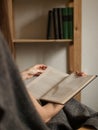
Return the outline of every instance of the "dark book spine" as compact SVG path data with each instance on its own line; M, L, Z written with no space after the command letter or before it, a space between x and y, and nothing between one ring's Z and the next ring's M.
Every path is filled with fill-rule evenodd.
M68 26L69 28L68 21L68 7L64 8L62 8L62 12L63 22L63 37L64 39L68 39L69 38L69 34L68 31L69 33L68 29L69 31Z
M58 19L58 8L53 8L53 17L54 29L54 35L55 39L59 39L59 32Z
M69 7L68 11L69 10L68 12L69 16L68 15L69 19L68 17L69 21L68 19L69 25L68 29L69 27L69 39L73 39L73 7Z
M58 8L58 20L59 32L59 38L62 39L63 39L63 21L62 17L63 19L62 14L62 8Z
M52 10L49 10L48 15L47 30L47 39L51 39L51 33L52 29L51 31L52 21L52 17L53 13L52 15Z

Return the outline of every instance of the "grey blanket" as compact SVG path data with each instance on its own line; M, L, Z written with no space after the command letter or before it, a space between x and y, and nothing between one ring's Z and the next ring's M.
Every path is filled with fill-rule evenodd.
M90 126L94 128L98 129L98 113L93 111L89 108L83 105L76 101L77 100L72 99L67 103L66 103L64 108L50 121L46 124L42 121L34 106L31 101L29 96L25 88L25 86L22 80L16 65L15 66L14 60L13 60L9 50L7 44L2 35L0 31L0 130L49 130L47 129L56 130L69 130L76 129L82 126Z

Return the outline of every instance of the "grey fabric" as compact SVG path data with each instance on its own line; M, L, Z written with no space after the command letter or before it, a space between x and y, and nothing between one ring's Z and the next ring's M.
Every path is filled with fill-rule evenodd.
M98 129L98 113L97 113L86 106L80 103L73 99L72 99L68 102L67 102L62 110L46 124L42 121L33 104L32 103L26 90L16 65L15 64L12 58L5 40L4 39L1 33L0 34L0 130L49 130L47 129L56 130L73 130L78 128L81 126L91 126L97 129Z
M50 120L51 121L47 123L48 127L52 130L72 130L72 128L68 120L66 115L62 109L55 117Z
M62 110L48 123L47 124L51 129L52 130L72 130L77 129L84 126L86 127L90 127L98 130L98 113L88 107L83 104L82 104L76 100L74 99L72 99L66 103L63 109L64 110Z
M8 47L0 31L0 130L48 130L47 126L45 125L36 111L30 99L28 94L22 81L18 70L15 64L14 63L10 53L8 49Z
M66 114L67 118L70 123L70 124L74 130L75 129L76 129L82 126L88 126L98 129L98 116L97 112L96 112L90 108L86 106L83 104L82 104L74 99L72 99L67 103L66 103L65 107L63 108L65 109L63 109ZM93 123L94 122L96 123Z

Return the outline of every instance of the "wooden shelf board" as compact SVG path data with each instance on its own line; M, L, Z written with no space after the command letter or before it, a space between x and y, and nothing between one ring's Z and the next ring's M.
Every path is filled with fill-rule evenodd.
M45 42L50 43L68 43L69 41L69 43L73 41L70 39L65 39L67 40L63 39L48 39L50 40L44 39L15 39L14 38L13 43L17 44L18 43L47 43Z

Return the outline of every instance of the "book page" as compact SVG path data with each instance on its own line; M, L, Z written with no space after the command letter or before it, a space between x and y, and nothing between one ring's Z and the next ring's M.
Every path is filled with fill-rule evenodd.
M76 76L74 73L70 75L57 85L52 89L45 95L40 99L43 99L49 101L58 103L63 104L66 102L76 94L82 89L91 81L97 76L86 75L88 76Z
M68 76L68 74L61 72L49 66L48 67L43 74L42 74L35 79L31 81L29 83L28 82L26 86L27 86L28 91L32 93L32 94L36 99L40 99L40 97L41 97L46 93L54 86L62 80L67 76Z

